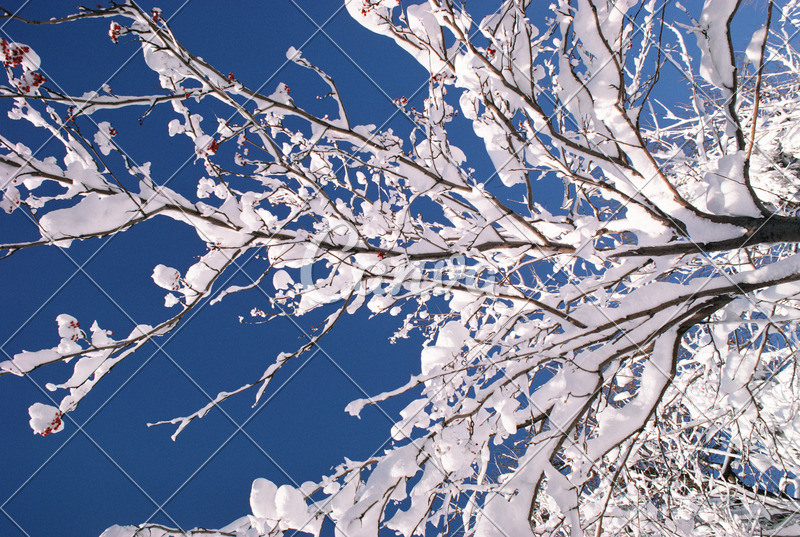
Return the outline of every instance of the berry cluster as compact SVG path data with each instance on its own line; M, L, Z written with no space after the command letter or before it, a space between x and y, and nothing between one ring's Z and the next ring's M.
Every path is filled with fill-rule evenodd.
M108 34L112 42L116 44L120 35L122 30L120 25L115 22L111 22L110 27Z
M432 82L442 82L446 80L455 80L455 76L451 74L447 73L443 73L441 72L432 76L431 79Z
M43 437L48 435L60 429L62 425L62 418L63 414L59 411L54 418L50 425L44 430L40 433Z
M362 5L361 14L366 17L369 13L375 9L375 4L370 0L363 0Z
M213 140L208 148L208 152L211 154L216 154L219 148L219 143L215 140Z
M117 135L118 133L118 132L114 127L110 127L109 130L109 135L112 136L112 137Z
M162 11L161 9L156 7L151 9L151 17L154 23L158 23L161 19Z
M24 74L19 84L20 90L26 93L31 91L31 87L35 88L46 82L46 78L40 74L35 72L30 74L30 76Z
M80 338L82 333L79 329L81 323L73 319L68 323L68 327L71 328L78 329L75 333L74 332L70 338L73 341L78 341Z
M9 44L5 39L0 39L0 48L2 52L4 66L9 67L15 67L21 65L25 54L31 50L28 46L24 45Z
M408 99L405 97L401 97L393 100L393 103L395 106L402 107L408 104Z

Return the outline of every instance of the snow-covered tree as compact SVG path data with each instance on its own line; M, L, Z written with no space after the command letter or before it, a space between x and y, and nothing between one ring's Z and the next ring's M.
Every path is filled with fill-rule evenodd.
M219 402L252 388L258 401L286 363L314 347L342 316L364 308L376 315L398 315L397 338L419 329L425 338L418 374L395 390L351 403L347 412L417 389L421 395L402 410L390 449L370 460L345 462L315 484L295 487L258 479L252 485L250 514L211 535L279 535L290 529L318 535L325 517L346 537L376 536L383 527L406 536L431 532L482 536L567 535L795 535L800 533L800 373L796 365L800 300L800 77L800 1L759 3L760 30L734 39L730 28L742 6L737 0L711 0L692 8L657 0L555 0L543 18L530 0L505 0L490 15L472 18L468 1L346 0L350 16L411 54L431 74L424 106L413 110L402 96L394 103L415 122L410 138L351 121L332 77L292 47L286 58L318 74L327 87L328 116L309 111L313 105L293 100L286 83L261 92L216 69L182 46L161 10L143 11L131 0L43 22L55 24L106 17L112 43L138 43L161 88L145 94L94 92L69 96L47 85L34 46L1 41L8 83L0 88L10 118L31 123L60 146L46 156L35 155L9 132L0 135L0 182L5 212L23 211L39 223L40 239L0 244L5 254L119 233L160 215L193 227L208 250L186 271L155 265L152 280L166 291L167 318L116 339L96 322L87 334L68 313L57 317L59 346L19 354L0 364L1 372L19 375L73 358L73 377L51 387L61 404L30 406L32 429L44 435L63 429L65 416L119 363L152 339L168 333L223 284L223 276L247 253L261 248L270 266L247 286L227 287L218 297L264 285L272 298L248 314L257 321L323 310L328 317L312 338L293 352L281 353L253 383L221 393L210 405L172 421L177 434ZM93 120L94 114L143 105L174 110L167 128L176 145L191 143L204 172L192 194L179 192L148 167L134 166L116 146L111 122ZM448 129L457 114L467 119L492 161L498 180L477 181ZM176 530L151 525L110 528L104 536L176 535ZM209 130L200 113L209 102L231 114ZM562 184L561 205L546 210L541 196Z

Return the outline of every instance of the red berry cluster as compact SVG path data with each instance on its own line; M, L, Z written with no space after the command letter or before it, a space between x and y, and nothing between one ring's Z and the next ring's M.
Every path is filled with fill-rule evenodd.
M215 140L213 140L210 145L208 149L209 153L212 154L216 154L219 148L219 143Z
M62 418L63 414L59 411L54 418L50 425L45 430L40 433L43 437L48 435L56 431L61 427L62 423Z
M375 9L375 6L371 0L363 0L361 12L362 16L366 16L372 11Z
M490 47L486 49L486 54L489 59L493 59L495 57L496 51L494 48Z
M451 79L455 79L455 76L451 74L445 73L441 73L441 72L432 76L431 79L432 82L441 82L445 80Z
M116 44L121 33L121 26L115 22L111 22L110 27L108 34L112 42Z
M31 82L27 74L23 76L21 80L18 85L21 91L26 93L31 91L31 87L35 88L46 82L47 79L39 73L33 73L29 76L33 77Z
M114 127L110 127L109 130L109 135L112 136L112 137L117 135L118 133L118 132Z
M80 324L77 320L74 320L70 321L68 326L71 328L79 329L80 325ZM78 331L72 335L70 339L73 341L78 341L80 338L81 331Z
M4 39L0 39L0 49L2 50L4 67L15 67L21 65L24 55L30 51L29 47L25 45L17 46L19 45L11 45Z
M235 77L233 72L229 72L228 76L228 80L232 82L235 82Z
M405 97L401 97L393 100L393 104L396 106L401 107L407 105L408 101L409 100Z
M159 8L152 8L150 14L151 12L151 17L153 21L153 22L157 23L161 20L162 10Z

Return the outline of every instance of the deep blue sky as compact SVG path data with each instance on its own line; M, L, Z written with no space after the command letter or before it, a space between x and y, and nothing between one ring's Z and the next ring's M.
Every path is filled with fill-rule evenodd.
M343 414L346 403L362 394L336 367L341 367L367 392L376 393L399 385L419 369L419 338L390 345L387 341L398 318L368 320L364 313L345 318L322 345L328 356L317 354L245 428L252 440L238 430L218 409L188 427L174 443L170 426L147 428L145 423L188 414L208 402L201 389L212 395L256 379L279 352L293 350L303 343L301 330L285 319L263 326L241 326L236 318L265 303L257 291L228 297L222 304L205 307L165 343L163 353L152 344L114 369L71 416L64 431L44 438L33 435L28 424L27 406L48 400L42 390L45 382L63 382L71 374L69 366L55 366L33 373L30 379L0 376L0 534L4 536L96 536L109 525L145 523L157 506L171 498L163 508L181 527L220 527L249 512L248 497L252 479L265 476L279 484L317 479L344 458L367 458L387 440L391 422L375 408L366 408L360 421ZM188 49L253 88L267 81L266 92L285 81L298 104L314 107L324 87L304 69L284 64L286 48L303 46L304 56L335 76L353 124L385 122L395 111L389 99L413 95L427 80L424 70L387 40L360 28L341 8L341 0L241 0L234 3L215 0L158 1L166 18L175 15L170 26ZM162 307L164 293L149 277L158 262L184 270L206 249L193 230L165 219L110 238L74 244L68 251L48 247L23 251L0 263L0 292L3 299L0 347L7 355L57 345L56 315L69 312L87 327L95 320L119 337L130 332L132 322L155 324L170 313ZM0 37L32 46L41 55L43 71L51 82L77 95L107 83L118 93L159 92L156 76L144 66L137 44L124 37L117 46L108 39L108 19L51 27L33 27L11 22L2 25ZM115 139L137 162L152 161L156 181L170 177L193 152L189 139L166 137L166 123L176 115L167 107L138 124L136 114L97 114L97 120L110 120L121 134ZM11 11L25 4L21 16L44 19L74 11L71 1L2 2ZM479 179L489 174L482 148L470 142L470 127L456 122L454 139L467 153ZM0 219L1 241L36 237L36 229L21 214ZM36 132L6 118L7 103L0 103L0 132L38 148ZM169 186L191 194L204 171L199 163L182 169ZM225 403L224 409L239 425L251 416L252 393ZM275 380L269 395L311 356L307 355ZM399 134L407 133L411 124L401 116L389 124ZM208 122L229 112L218 106L203 110ZM255 259L245 267L252 276L264 269ZM320 320L317 315L298 320L305 329ZM390 416L396 416L400 403L382 405ZM175 525L160 512L151 521ZM47 146L43 154L62 155L57 146ZM316 29L334 15L322 34ZM411 105L420 106L425 90ZM232 283L248 283L239 274Z

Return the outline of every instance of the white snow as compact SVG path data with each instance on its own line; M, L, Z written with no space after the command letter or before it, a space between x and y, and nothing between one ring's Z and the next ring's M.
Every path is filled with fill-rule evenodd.
M35 434L47 434L56 432L60 432L63 428L63 422L61 419L61 413L58 408L48 405L40 403L35 403L29 407L30 425Z
M734 85L734 68L730 43L728 39L727 22L739 4L738 0L706 0L698 23L700 27L694 32L701 52L699 73L709 83L719 88L733 89Z
M767 28L766 25L755 31L745 51L745 56L748 62L757 67L760 65L761 59L761 52L764 41L767 35Z
M43 238L56 240L61 239L67 239L56 243L60 246L68 246L71 238L83 235L103 234L112 232L126 226L138 214L138 207L130 196L122 193L106 196L102 196L94 192L87 195L74 206L49 212L40 219Z
M152 278L158 286L171 291L175 291L179 290L181 286L180 281L180 272L176 269L159 264L153 270Z

